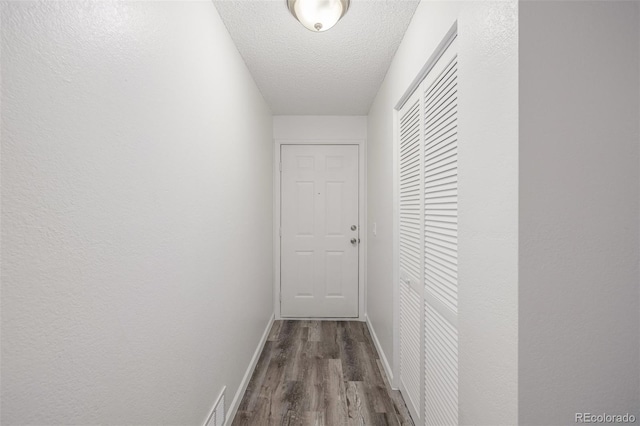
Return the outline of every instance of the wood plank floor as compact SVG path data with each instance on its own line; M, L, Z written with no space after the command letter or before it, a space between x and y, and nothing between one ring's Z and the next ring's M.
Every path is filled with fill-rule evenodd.
M325 426L378 425L414 425L400 393L391 389L365 323L352 321L275 321L265 346L232 425L268 426L301 425Z

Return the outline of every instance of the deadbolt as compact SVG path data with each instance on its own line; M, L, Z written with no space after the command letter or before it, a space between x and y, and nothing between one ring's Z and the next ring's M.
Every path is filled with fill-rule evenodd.
M354 231L358 228L357 227L356 225L352 225L351 228L352 231Z

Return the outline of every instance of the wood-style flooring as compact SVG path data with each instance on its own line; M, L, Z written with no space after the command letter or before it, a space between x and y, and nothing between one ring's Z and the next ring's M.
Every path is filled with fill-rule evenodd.
M414 425L400 393L391 389L365 323L352 321L275 321L232 425L268 426L301 425L325 426L378 425Z

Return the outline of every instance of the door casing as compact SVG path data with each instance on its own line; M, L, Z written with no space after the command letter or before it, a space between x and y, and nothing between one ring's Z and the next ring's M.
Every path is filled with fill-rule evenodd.
M280 177L281 149L282 145L358 145L359 177L358 195L360 238L360 247L358 261L358 315L357 320L365 321L366 315L365 295L366 291L366 254L368 227L366 221L366 141L362 139L325 139L317 140L295 139L274 139L274 221L273 225L274 245L274 275L273 279L274 285L274 311L276 320L282 319L280 297L281 263L280 227L281 219L281 184ZM340 320L344 319L353 320L355 318L323 318L323 320ZM318 318L296 318L297 320L312 319Z

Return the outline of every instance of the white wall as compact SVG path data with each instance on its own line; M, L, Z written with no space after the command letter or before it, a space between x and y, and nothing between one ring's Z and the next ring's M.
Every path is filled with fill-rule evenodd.
M521 424L573 424L575 412L640 415L639 292L638 200L639 186L638 144L639 130L639 4L635 2L521 2L520 9L520 333L519 383Z
M11 2L2 4L2 209L2 424L202 424L223 385L228 385L227 404L231 401L272 312L272 117L211 2Z
M453 23L457 18L459 37L459 276L459 383L460 421L464 424L515 424L517 420L517 347L518 325L517 311L518 255L518 110L517 1L497 2L423 1L419 6L372 106L368 118L368 217L369 231L368 260L368 314L387 358L393 357L392 266L393 118L392 109ZM377 226L377 237L372 232L374 222Z
M362 140L367 138L367 116L273 116L273 137L277 140L289 140L293 139L304 140L334 140L338 139L349 140Z

